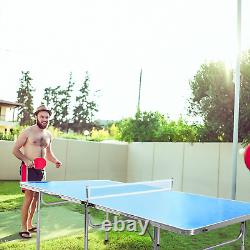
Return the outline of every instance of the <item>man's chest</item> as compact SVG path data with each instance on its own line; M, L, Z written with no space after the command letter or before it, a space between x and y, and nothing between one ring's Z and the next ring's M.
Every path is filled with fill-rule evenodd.
M38 146L42 148L45 148L49 146L50 142L50 138L48 134L43 133L41 134L35 134L37 135L31 134L28 139L28 143L34 145L34 146Z

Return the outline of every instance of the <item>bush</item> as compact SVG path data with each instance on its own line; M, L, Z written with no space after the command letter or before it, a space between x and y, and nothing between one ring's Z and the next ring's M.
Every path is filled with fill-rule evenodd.
M120 121L117 125L120 131L122 140L129 142L135 141L136 142L142 141L147 142L151 142L157 140L155 139L160 137L160 133L164 124L164 116L157 112L142 112L138 111L136 114L134 119L132 118L128 118Z
M110 135L108 131L104 129L98 130L94 128L93 128L90 134L91 134L91 138L88 140L95 141L101 141L107 139L111 139Z
M22 127L18 126L17 127L13 129L13 128L9 131L11 132L5 133L0 133L0 140L14 141L20 133L20 132L22 129Z
M134 118L128 118L121 121L117 123L117 127L119 128L121 141L122 140L129 142L165 142L192 142L199 141L200 137L199 138L200 127L194 125L190 125L181 118L177 122L168 120L161 114L157 112L137 112Z
M116 124L112 124L109 129L109 131L110 137L115 139L116 140L121 140L121 133L118 126Z
M180 118L178 121L166 121L164 124L161 132L159 138L155 138L158 140L156 141L178 142L193 142L198 141L199 135L198 137L199 132L198 127L194 125L190 125L188 124Z
M10 133L0 133L0 140L14 141L15 137L16 136Z

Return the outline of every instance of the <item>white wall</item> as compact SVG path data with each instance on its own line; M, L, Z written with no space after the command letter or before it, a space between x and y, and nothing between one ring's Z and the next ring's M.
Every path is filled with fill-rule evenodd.
M232 170L232 143L170 143L160 142L132 143L128 144L124 143L106 143L88 142L77 140L55 139L52 144L55 155L64 163L60 169L56 169L53 164L49 163L47 167L47 180L66 180L89 179L107 179L132 182L139 181L174 178L174 190L189 192L227 198L231 198ZM0 180L20 180L19 171L20 161L15 158L11 153L14 142L0 141ZM250 172L245 166L243 159L243 155L238 155L237 182L237 187L236 198L240 200L250 201L250 194L249 190L250 182Z
M21 163L21 162L16 159L12 154L13 142L9 141L0 140L0 180L18 180L20 175L19 174L19 170Z
M183 188L183 174L184 160L183 156L184 143L168 143L160 142L158 143L154 143L154 157L153 174L152 179L156 180L159 179L165 179L172 178L174 179L173 188L175 190L182 190Z
M108 179L122 181L126 181L127 177L127 144L121 143L112 144L106 143L89 142L77 140L61 139L55 139L52 144L52 149L57 158L62 162L62 167L58 169L51 163L49 161L46 167L47 180L68 180L91 179ZM12 149L15 142L7 141L0 141L0 180L19 180L20 178L19 171L20 161L13 156Z
M126 181L127 177L127 163L128 149L127 144L121 144L99 143L100 147L99 153L98 174L98 179L104 179L120 181Z
M156 142L152 143L132 143L128 145L128 165L127 182L134 181L174 178L174 190L182 191L220 197L227 198L231 198L232 172L232 143L169 143ZM238 155L237 182L237 187L236 198L240 200L250 201L250 194L249 190L250 182L250 173L244 164L243 155ZM241 148L240 143L238 148Z
M129 144L128 151L128 157L127 176L127 180L131 182L136 181L152 180L153 175L154 151L154 143L143 143L139 142L137 143L133 143Z
M183 170L183 190L187 192L195 193L199 193L208 195L217 196L218 190L218 181L219 175L218 177L219 165L219 143L200 143L190 144L186 143L184 149L184 153L183 155L185 164Z

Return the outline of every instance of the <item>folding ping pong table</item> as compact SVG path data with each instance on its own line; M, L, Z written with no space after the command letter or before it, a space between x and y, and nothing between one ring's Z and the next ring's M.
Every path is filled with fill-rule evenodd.
M54 195L64 200L84 205L84 249L88 250L88 229L91 223L89 216L89 208L92 207L106 212L125 216L131 219L147 221L153 228L153 235L150 234L153 244L153 249L160 249L160 229L171 231L181 234L194 235L233 224L240 223L240 232L238 238L231 240L205 249L212 249L232 243L238 240L241 240L241 250L245 249L246 221L250 219L250 203L231 200L175 191L171 191L172 180L146 182L128 183L124 183L106 180L84 180L82 181L62 181L40 182L20 182L21 187L38 192L39 196L37 208L37 230L36 249L40 250L40 217L41 195L44 194Z

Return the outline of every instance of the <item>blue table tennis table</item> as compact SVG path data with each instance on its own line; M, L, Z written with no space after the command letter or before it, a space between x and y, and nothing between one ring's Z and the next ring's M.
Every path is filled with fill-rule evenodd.
M153 235L150 235L153 243L153 250L160 249L160 230L166 230L180 234L193 235L207 232L211 230L228 226L233 224L240 223L240 231L238 237L229 241L220 243L220 244L206 248L206 250L215 248L230 244L238 240L241 240L241 250L245 249L246 221L250 219L250 203L226 199L175 191L172 191L172 179L170 180L130 183L124 183L106 180L59 181L43 182L21 182L20 187L38 192L39 196L37 208L37 230L36 249L40 250L40 220L41 194L47 194L59 197L64 200L84 205L84 249L88 250L88 229L90 225L89 212L90 206L108 213L121 215L133 219L147 221L153 228Z

